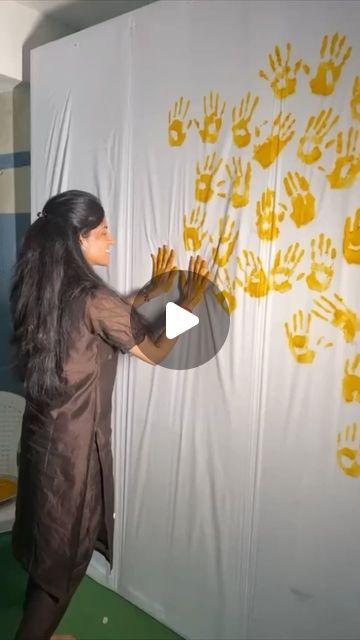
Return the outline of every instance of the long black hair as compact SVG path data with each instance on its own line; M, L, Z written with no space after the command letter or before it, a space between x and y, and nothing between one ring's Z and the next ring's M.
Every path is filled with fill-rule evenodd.
M101 203L97 197L87 192L76 190L70 190L51 197L46 203L37 220L29 227L22 240L11 283L10 298L10 309L12 324L10 343L14 345L18 372L24 383L26 395L34 402L47 406L62 394L66 381L63 377L63 365L68 355L72 337L82 317L87 296L100 287L112 289L93 269L83 255L78 235L86 236L103 221L105 213Z

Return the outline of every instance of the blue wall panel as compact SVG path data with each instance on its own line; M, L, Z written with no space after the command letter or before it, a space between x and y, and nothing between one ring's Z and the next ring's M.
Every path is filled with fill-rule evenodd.
M14 359L14 355L10 349L9 341L10 333L10 324L9 303L10 283L13 273L21 240L25 232L31 223L30 213L18 213L14 214L4 213L0 213L0 337L0 390L7 391L24 395L23 386L21 382L16 376L12 368L12 363Z

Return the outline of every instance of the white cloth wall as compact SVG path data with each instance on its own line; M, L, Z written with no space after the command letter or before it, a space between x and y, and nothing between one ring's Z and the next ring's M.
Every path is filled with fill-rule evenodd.
M234 302L229 336L217 359L189 372L154 368L127 356L120 358L113 413L116 490L116 563L112 575L101 580L185 637L202 639L357 638L360 622L358 482L360 371L356 358L360 351L359 233L356 229L359 200L359 145L358 30L360 6L357 2L160 2L35 50L32 55L32 209L34 214L51 194L70 188L88 189L101 197L118 243L107 278L125 294L150 278L150 254L163 242L176 249L179 267L186 268L191 251L183 243L183 215L206 205L206 237L197 251L211 262L214 277L226 278L225 265L234 288L227 295ZM184 139L178 146L168 142L168 114L182 95L185 116ZM223 161L212 181L213 194L195 183L197 161L200 173L208 153ZM233 158L241 158L243 174L250 165L249 194L242 188L242 202L231 189ZM210 110L210 92L219 93L218 124L202 132L204 95ZM232 126L232 110L251 91L249 103L243 102L250 138ZM287 42L292 46L289 75L276 82L278 44L284 61ZM219 236L218 220L227 215L234 224L235 241ZM220 270L211 257L218 243L225 258ZM260 271L260 284L249 266L252 254ZM275 207L261 207L266 193L275 197ZM275 129L280 111L282 130Z

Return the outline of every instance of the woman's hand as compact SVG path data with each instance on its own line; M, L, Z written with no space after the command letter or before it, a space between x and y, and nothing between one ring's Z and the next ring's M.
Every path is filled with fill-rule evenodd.
M156 255L152 254L151 255L153 265L151 283L148 289L149 297L154 298L161 294L170 290L173 284L174 279L178 270L175 264L175 251L164 245L158 248Z
M208 278L210 274L207 263L200 255L190 258L187 278L183 271L180 272L180 291L181 299L180 304L191 309L199 303L208 284Z

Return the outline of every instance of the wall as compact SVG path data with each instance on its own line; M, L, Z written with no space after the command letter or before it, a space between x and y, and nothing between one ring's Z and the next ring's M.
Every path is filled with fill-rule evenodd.
M8 338L10 330L8 301L9 295L11 274L16 260L16 252L24 232L30 223L30 145L29 84L19 84L12 92L0 93L0 120L2 124L0 131L0 329L2 337L0 345L0 390L22 393L22 386L11 369L11 356Z
M29 82L30 58L29 54L30 49L71 33L75 30L67 25L61 24L50 18L44 18L36 11L11 0L1 0L0 5L0 91L1 89L1 75L13 80L13 86L22 81Z
M0 4L0 194L0 330L2 338L0 345L0 390L22 393L22 385L15 376L11 367L11 354L8 342L10 328L8 299L11 275L20 241L30 222L30 90L29 82L30 72L30 53L31 49L73 32L73 29L50 18L44 18L36 11L23 6L14 1L2 0Z
M49 195L70 188L88 189L101 196L116 243L109 269L110 282L122 292L143 285L151 275L151 255L161 243L175 249L178 268L186 269L190 255L200 252L231 304L231 328L226 342L215 360L188 371L151 367L133 358L120 357L113 409L115 500L114 569L107 584L184 637L235 640L359 638L359 558L360 518L356 508L359 491L360 313L358 207L358 117L359 3L247 2L170 2L160 2L37 49L32 58L32 194L35 212ZM190 333L181 337L172 354L184 357L198 349ZM199 322L198 346L205 351L207 339Z

